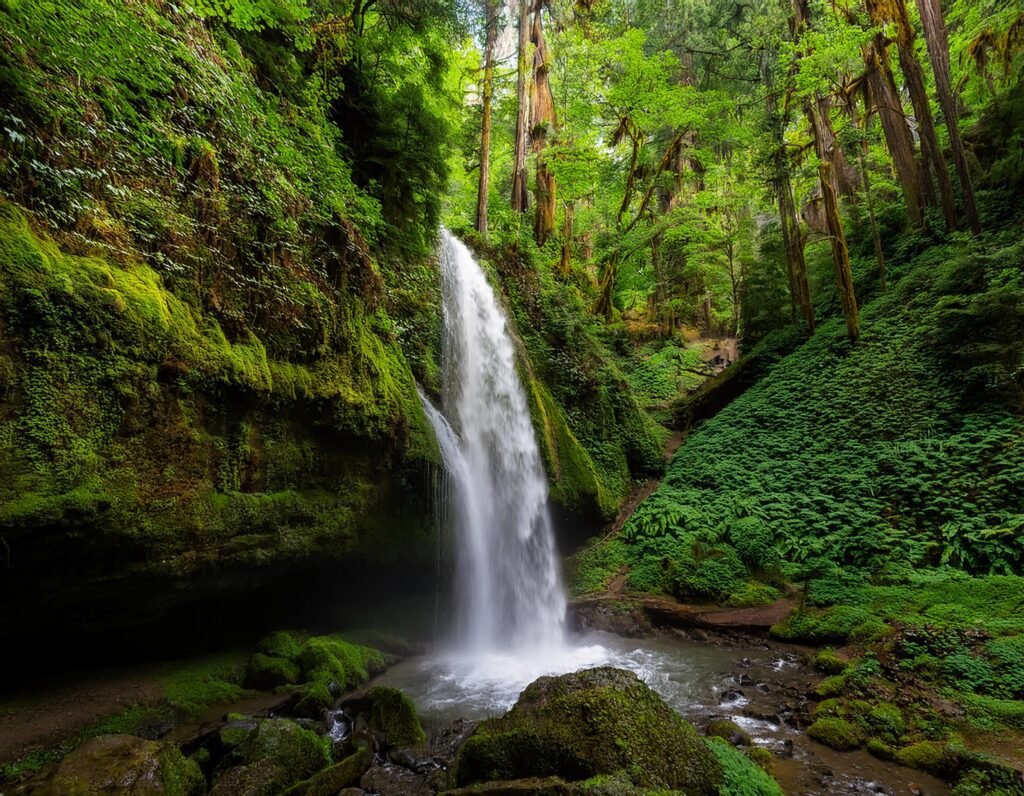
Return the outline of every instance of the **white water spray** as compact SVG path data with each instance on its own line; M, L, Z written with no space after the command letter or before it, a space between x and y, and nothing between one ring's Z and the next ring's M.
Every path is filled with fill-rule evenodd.
M514 345L508 333L506 319L481 268L464 244L442 229L440 245L444 322L443 351L443 414L423 398L425 410L436 434L452 489L453 512L458 550L456 568L457 642L476 653L563 646L565 598L560 579L549 510L545 476L528 409L527 400L516 371Z

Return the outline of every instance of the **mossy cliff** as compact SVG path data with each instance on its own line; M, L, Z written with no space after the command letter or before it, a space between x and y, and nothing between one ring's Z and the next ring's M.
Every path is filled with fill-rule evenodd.
M186 601L251 588L315 562L400 559L419 570L434 554L429 471L439 457L414 387L439 388L440 296L433 251L450 136L443 129L463 99L448 78L452 59L443 17L409 18L404 34L339 33L280 14L251 19L207 13L215 6L95 0L74 3L0 0L0 287L0 594L6 607L0 630L19 633L54 623L80 630L149 620ZM635 473L660 466L659 435L628 395L579 298L526 258L501 259L496 282L521 330L536 313L543 330L526 335L521 361L556 499L575 512L612 515ZM390 80L362 82L356 66L366 60L389 72ZM435 65L429 71L411 67L404 35ZM622 450L620 429L633 441Z
M426 561L433 555L427 471L437 448L416 397L414 371L427 384L435 379L436 275L427 258L436 218L424 211L390 249L381 242L390 228L386 204L355 182L328 113L336 97L314 81L301 85L294 80L311 67L289 32L240 30L173 5L93 0L82 3L0 2L0 72L4 201L0 208L0 519L4 632L25 631L45 620L80 629L150 619L182 601L250 587L317 560Z

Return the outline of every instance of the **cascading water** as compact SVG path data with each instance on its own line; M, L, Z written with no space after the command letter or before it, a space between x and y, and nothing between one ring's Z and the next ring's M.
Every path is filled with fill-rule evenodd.
M560 579L549 510L545 476L528 409L527 400L516 371L514 345L508 333L506 319L481 268L463 243L442 229L440 247L444 320L442 414L421 395L428 418L435 430L451 487L458 551L456 566L457 641L464 647L478 652L558 646L564 645L565 598Z

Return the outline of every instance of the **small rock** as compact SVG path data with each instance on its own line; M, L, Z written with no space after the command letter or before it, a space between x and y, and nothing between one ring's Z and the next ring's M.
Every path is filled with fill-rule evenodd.
M783 745L783 750L781 756L787 758L792 758L794 754L794 745L792 740L786 739Z

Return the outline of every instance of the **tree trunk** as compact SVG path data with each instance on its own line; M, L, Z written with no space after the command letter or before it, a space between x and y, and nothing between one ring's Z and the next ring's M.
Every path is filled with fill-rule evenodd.
M766 104L774 147L773 158L774 173L772 179L772 186L777 199L790 293L792 321L796 322L798 315L802 317L810 335L814 334L815 322L808 281L803 249L803 242L795 209L790 178L790 161L787 153L784 132L787 120L779 108L778 96L774 90L770 60L765 57L762 61L762 75L766 88Z
M498 0L486 0L486 24L484 62L484 72L482 90L482 116L478 191L476 217L476 230L486 238L488 226L489 170L491 127L491 112L494 71L494 51L497 29L499 7Z
M958 127L958 116L951 85L948 40L939 0L916 0L924 30L926 43L933 69L939 102L946 123L955 166L961 187L968 224L975 235L982 231L965 153Z
M926 176L929 169L935 175L945 219L949 229L955 229L957 222L956 206L949 174L936 133L922 70L915 51L915 33L907 9L905 0L887 0L884 4L876 0L868 0L869 13L875 23L893 22L896 26L898 58L917 121L923 161L926 165ZM925 176L928 181L926 188L931 188L930 177Z
M849 256L832 172L833 166L824 147L824 126L819 103L808 101L807 108L819 162L819 179L822 192L826 222L834 263L837 287L840 297L849 339L855 342L859 335L859 313L853 285Z
M552 57L544 36L542 4L537 2L533 20L532 41L534 45L533 78L531 85L531 131L532 149L536 157L536 178L535 239L542 247L555 232L556 189L554 176L547 167L545 150L549 133L555 130L557 122L549 75L552 62Z
M922 226L924 221L922 209L924 195L920 172L914 154L912 137L905 118L889 63L888 53L882 34L877 34L865 52L866 76L873 104L879 115L898 181L901 186L910 220L915 226Z
M527 125L529 110L528 104L529 90L528 86L529 78L528 64L530 20L529 0L519 0L518 41L517 82L517 111L515 135L512 190L511 201L513 210L520 213L525 212L528 204L528 193L526 173Z
M564 206L564 220L561 251L560 268L560 272L563 277L567 277L569 275L571 263L571 250L574 234L574 203L570 202Z
M848 109L851 120L855 127L861 127L862 133L858 154L858 160L861 176L861 180L870 221L874 251L879 272L880 284L883 290L887 289L886 264L874 208L874 199L871 189L867 160L869 146L866 133L869 119L869 99L865 93L865 112L861 123L857 118L856 97L851 95L848 102Z

